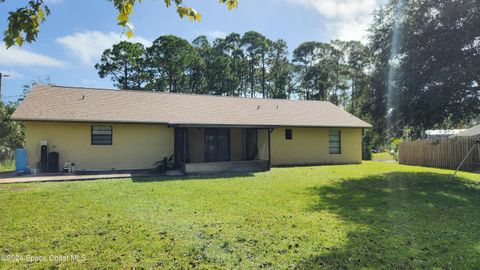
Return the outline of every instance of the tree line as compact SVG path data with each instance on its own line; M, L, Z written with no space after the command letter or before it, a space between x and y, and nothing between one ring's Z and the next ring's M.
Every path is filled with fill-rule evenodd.
M110 77L117 88L180 93L187 93L249 97L276 98L290 98L316 100L328 100L338 105L354 110L367 84L367 68L370 60L368 48L359 42L353 41L348 42L337 40L327 43L311 41L300 44L290 56L287 44L283 39L273 40L255 31L250 31L243 34L232 33L223 38L217 38L211 44L205 35L197 37L191 43L181 37L170 35L162 36L155 40L151 46L146 48L142 44L123 41L104 51L100 61L96 67L101 78Z
M370 77L369 72L372 68L372 59L369 47L357 41L347 41L335 40L327 43L312 41L302 43L290 54L287 44L283 39L273 40L258 32L250 31L243 34L232 33L223 38L217 38L211 44L206 36L199 36L191 42L175 35L167 35L158 37L149 48L141 44L123 41L104 51L99 62L95 66L101 78L109 77L117 88L138 90L246 97L317 100L327 100L362 118L368 113L365 109ZM371 145L370 135L367 135L366 145ZM364 156L368 157L368 147Z

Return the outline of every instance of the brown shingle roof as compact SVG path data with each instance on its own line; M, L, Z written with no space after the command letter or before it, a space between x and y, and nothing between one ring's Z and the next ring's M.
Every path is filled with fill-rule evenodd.
M220 125L243 126L294 126L317 127L371 127L371 125L348 113L328 102L320 101L307 101L272 99L263 99L213 96L185 94L175 94L152 92L120 90L92 89L72 87L46 86L36 86L21 103L13 115L14 120L45 121L144 123L161 123L173 125Z

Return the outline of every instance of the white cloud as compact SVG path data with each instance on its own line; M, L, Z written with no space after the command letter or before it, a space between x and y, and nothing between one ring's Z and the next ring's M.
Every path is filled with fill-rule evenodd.
M218 30L214 30L216 31L211 31L207 32L207 36L208 36L213 39L220 38L224 38L228 35L226 33Z
M0 44L0 65L5 66L29 66L52 67L61 67L65 66L65 63L61 61L51 57L41 54L29 51L25 49L17 47L11 47L8 49L4 46Z
M101 55L105 49L109 48L113 45L123 40L127 40L131 42L138 42L143 44L146 46L150 46L151 42L145 38L139 37L135 37L131 39L127 39L123 34L113 32L107 33L96 31L86 31L84 32L77 32L71 35L64 36L56 39L57 42L65 47L71 54L79 59L84 65L92 65L100 60Z
M0 70L0 74L1 73L4 75L8 75L8 77L3 77L3 79L17 79L25 77L23 76L24 75L13 70Z
M371 22L371 17L360 17L352 20L336 22L328 25L329 28L333 28L335 34L334 38L337 38L343 40L357 40L361 41L366 39L367 31L369 26Z
M345 40L362 40L365 36L367 28L371 21L371 14L376 7L383 1L381 0L286 0L289 2L313 8L321 15L327 19L327 28L334 33L334 38L337 38Z

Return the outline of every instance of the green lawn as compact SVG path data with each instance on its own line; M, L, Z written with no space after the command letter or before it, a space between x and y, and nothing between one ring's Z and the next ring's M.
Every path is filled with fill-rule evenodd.
M10 172L15 170L15 162L12 160L8 160L10 161L5 161L1 162L0 160L0 173L3 172Z
M389 161L395 161L395 159L393 155L389 152L379 152L377 153L372 153L372 160L375 161L380 161L384 162Z
M458 180L449 181L449 171L428 168L404 166L393 163L366 162L361 165L327 166L292 168L274 168L269 172L225 178L213 178L161 181L146 181L141 179L0 185L0 259L0 268L177 268L204 268L340 269L375 268L393 269L430 268L445 269L477 269L480 265L480 175L460 172ZM7 262L6 255L35 256L47 256L44 262ZM49 255L79 255L86 259L66 262L50 261Z

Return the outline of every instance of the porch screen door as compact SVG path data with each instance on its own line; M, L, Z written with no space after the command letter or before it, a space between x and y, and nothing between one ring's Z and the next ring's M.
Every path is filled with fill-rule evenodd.
M221 128L205 128L205 162L230 161L230 130Z
M182 163L189 163L190 161L189 153L188 136L188 130L185 128L175 128L174 131L174 160L175 168L180 168Z
M216 129L212 128L206 128L205 131L205 162L212 162L217 161L217 146L216 148L217 142Z
M217 129L217 158L218 161L230 161L230 130L228 129Z

